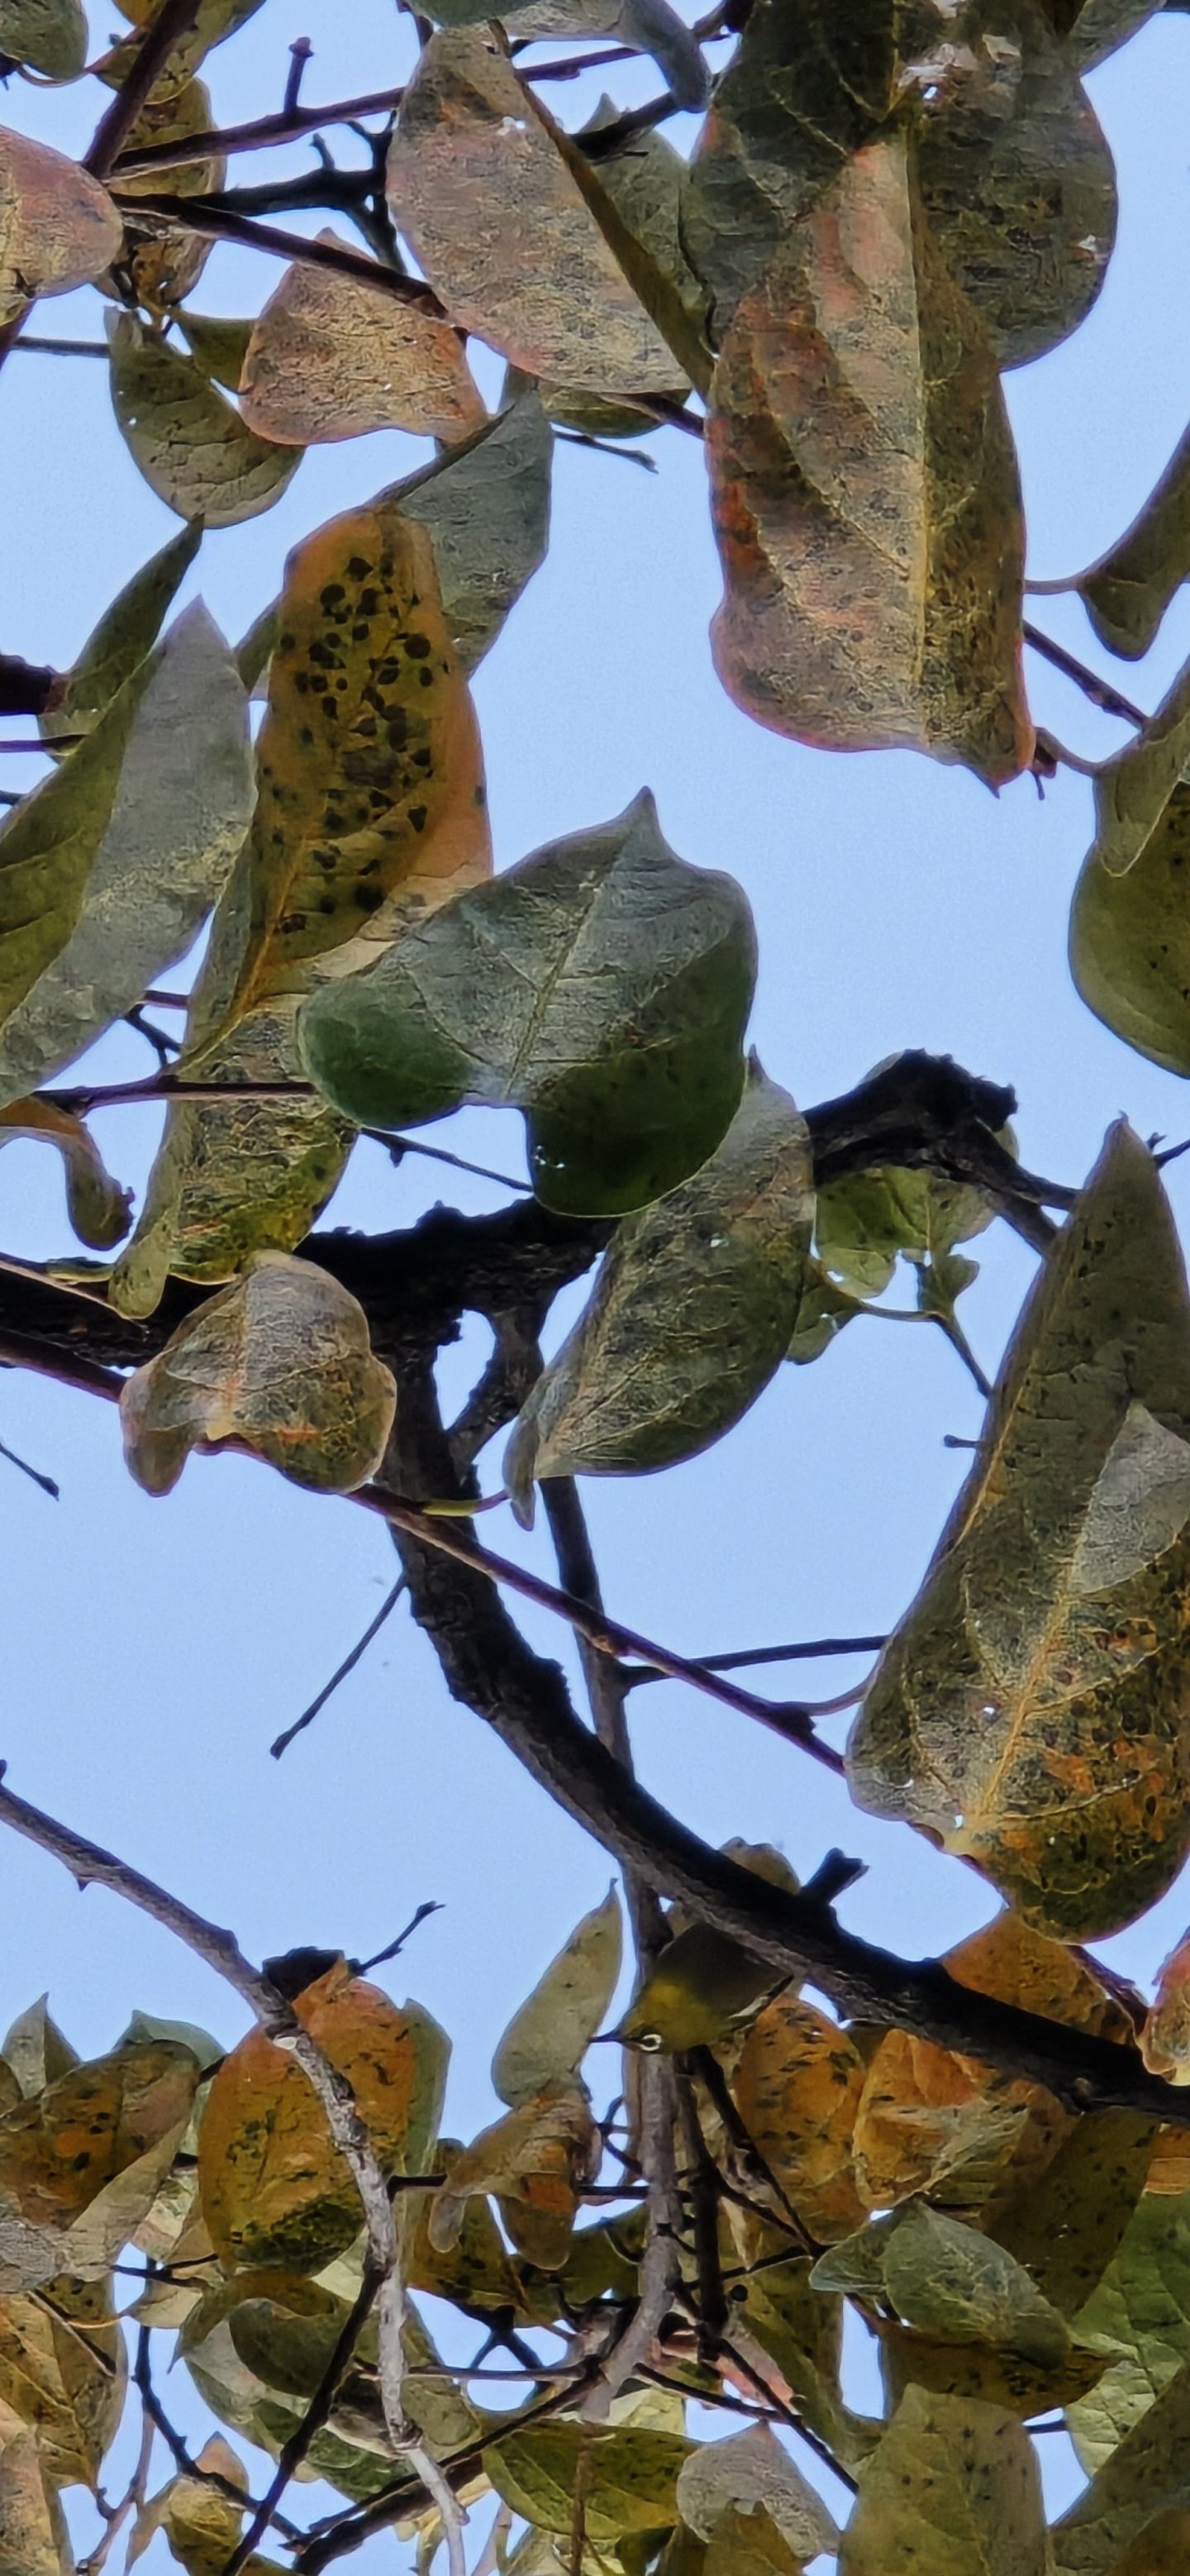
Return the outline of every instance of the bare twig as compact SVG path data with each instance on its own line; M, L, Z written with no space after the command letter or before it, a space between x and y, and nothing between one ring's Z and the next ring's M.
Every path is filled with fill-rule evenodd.
M1037 653L1081 689L1090 702L1103 712L1143 730L1150 721L1149 717L1107 681L1092 671L1055 640L1025 620L1022 630L1025 642Z
M422 282L345 247L291 234L232 211L198 207L195 200L182 197L121 197L118 188L113 188L113 197L143 229L149 225L193 233L200 238L234 242L246 248L293 263L320 266L371 285L438 318L449 318L432 290Z
M369 1646L389 1617L407 1588L403 1575L393 1584L376 1614L327 1682L294 1722L275 1739L270 1748L272 1756L279 1759L296 1737L310 1725L343 1681L358 1664Z
M290 63L283 96L282 114L292 116L297 109L304 72L313 54L314 49L309 36L301 35L290 44Z
M139 2513L146 2499L156 2427L149 2411L142 2407L142 2429L137 2459L126 2491L114 2508L108 2510L105 2529L96 2549L78 2563L78 2576L100 2576L120 2532L134 2513Z
M47 1496L56 1501L60 1499L60 1489L55 1480L35 1468L27 1461L0 1440L0 1456L20 1471L44 1492Z
M18 351L27 353L94 357L110 363L110 351L106 343L92 342L41 335L26 334L13 344Z
M207 129L171 142L137 148L121 155L112 175L117 182L125 177L258 150L294 141L327 125L351 122L360 117L397 108L405 92L399 87L322 105L283 111L236 126Z
M132 2377L140 2398L143 2412L153 2428L164 2440L179 2472L213 2488L241 2508L256 2509L253 2500L246 2499L242 2489L219 2471L203 2466L193 2455L168 2416L154 2387L151 2372L150 2329L142 2324L138 2330ZM290 2541L300 2542L304 2536L299 2527L277 2512L273 2517L274 2525Z
M823 1659L832 1656L879 1652L887 1642L887 1634L873 1634L846 1638L828 1638L807 1640L771 1647L750 1648L719 1655L702 1656L694 1659L705 1671L720 1672L790 1661ZM629 1667L625 1675L625 1687L632 1688L667 1678L657 1667L651 1666Z

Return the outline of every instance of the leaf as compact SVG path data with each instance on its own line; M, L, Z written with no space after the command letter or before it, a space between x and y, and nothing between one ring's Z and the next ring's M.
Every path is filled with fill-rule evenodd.
M1043 0L1045 11L1060 36L1068 37L1071 49L1083 72L1091 69L1127 40L1152 16L1162 0Z
M0 2405L11 2408L35 2433L44 2469L57 2487L80 2485L95 2489L103 2459L120 2426L127 2379L127 2361L122 2333L113 2315L107 2287L56 2279L35 2297L21 2296L0 2300Z
M251 813L251 770L245 697L225 645L200 602L181 614L160 647L132 673L77 750L33 790L0 828L0 1101L17 1100L72 1060L115 1019L135 1005L156 976L183 957L229 870Z
M160 193L164 174L152 171L119 175L121 207L125 214L126 236L120 267L133 289L136 302L155 316L167 316L195 286L214 247L212 241L182 225L141 230L135 221L135 199ZM121 151L156 149L209 132L215 123L209 92L201 81L193 80L180 89L168 88L163 96L151 95L134 121ZM216 152L203 159L184 163L165 174L165 187L179 200L221 191L226 179L226 157Z
M632 289L542 111L489 34L479 28L435 35L423 49L405 94L389 150L386 187L392 216L454 323L486 340L527 373L601 391L664 392L674 385L674 355Z
M1064 2319L1011 2254L983 2233L921 2203L907 2207L886 2243L883 2258L883 2286L901 2322L952 2341L970 2341L1013 2352L1045 2368L1063 2362L1071 2339Z
M517 2315L519 2322L533 2322L533 2310L524 2305L517 2276L486 2199L474 2195L467 2200L455 2241L448 2249L434 2246L428 2226L435 2199L419 2195L413 2206L405 2247L405 2271L409 2286L482 2313L505 2308ZM427 2169L445 2173L463 2150L458 2140L440 2140ZM584 2241L576 2236L575 2248Z
M1030 757L1033 739L1019 672L1023 526L1015 460L994 358L977 314L944 267L924 216L910 141L898 132L858 153L776 253L758 285L738 304L721 344L707 417L708 463L726 594L712 626L713 655L724 686L743 711L774 730L828 749L913 748L968 765L992 787L1014 777Z
M191 2576L220 2576L239 2538L248 2499L248 2481L242 2463L227 2443L217 2436L205 2442L195 2466L208 2473L205 2478L184 2473L171 2478L163 2489L139 2510L128 2550L129 2567L143 2554L158 2531L164 2534L172 2556ZM246 2563L246 2576L266 2576L266 2571L276 2571L276 2562L253 2553ZM212 2472L244 2490L244 2506L238 2506L229 2495L211 2482Z
M1143 733L1100 771L1095 780L1096 832L1076 885L1070 919L1070 964L1075 983L1087 1006L1126 1043L1176 1073L1190 1073L1190 950L1182 877L1190 832L1190 675L1183 671Z
M453 443L484 424L486 412L454 327L431 311L388 290L378 269L377 285L302 260L291 264L253 327L240 382L242 416L258 434L281 443L299 445L348 438L389 427ZM332 229L316 236L321 243L342 247Z
M1141 2047L1147 2067L1174 2084L1190 2082L1190 1996L1187 1991L1190 1980L1190 1936L1184 1935L1159 1970L1154 2000L1141 2032Z
M813 2239L823 2245L863 2224L864 2206L856 2190L850 2143L865 2079L864 2063L850 2038L822 2012L786 1992L766 2004L748 2031L731 2086L749 2136Z
M139 470L159 498L186 521L202 517L209 529L237 524L270 507L289 483L301 460L301 451L259 438L217 391L197 363L152 333L134 314L124 313L108 318L112 396L117 422Z
M1105 1933L1132 1919L1174 1880L1190 1842L1190 1784L1178 1678L1186 1584L1182 1529L1190 1509L1190 1313L1180 1252L1154 1161L1123 1122L1115 1128L1023 1311L993 1400L977 1463L944 1531L922 1590L885 1652L848 1745L848 1780L858 1805L922 1826L948 1850L967 1854L1036 1927L1067 1939Z
M35 2096L79 2063L78 2056L47 2011L48 1997L43 1995L14 2021L0 2045L0 2056L16 2077L20 2092L26 2098Z
M1173 2508L1145 2527L1112 2570L1110 2576L1180 2576L1190 2552L1190 2512Z
M547 2086L574 2076L608 2009L619 1976L622 1952L622 1921L614 1884L600 1905L585 1915L505 2030L492 2060L491 2081L501 2101L513 2108Z
M949 11L913 75L924 96L920 146L921 192L942 256L984 319L1000 364L1011 368L1044 355L1081 324L1099 293L1114 243L1117 208L1113 160L1069 49L1054 40L1042 0L975 0L953 18Z
M1190 2370L1183 2368L1115 2449L1074 2504L1053 2526L1051 2538L1056 2576L1109 2576L1119 2557L1160 2514L1190 2508Z
M517 1419L502 1467L518 1519L532 1524L534 1479L565 1474L647 1472L685 1460L709 1446L742 1417L778 1369L796 1325L813 1210L813 1178L807 1130L788 1094L767 1080L753 1056L741 1104L719 1147L690 1180L620 1227L601 1265L590 1300L556 1357L539 1377Z
M154 83L155 96L174 92L188 82L208 52L238 30L262 4L262 0L200 0L188 16L188 21ZM140 34L123 39L104 60L101 75L112 87L121 88L141 50ZM155 16L155 0L116 0L122 14L138 31Z
M688 262L682 237L689 178L688 164L657 129L633 133L614 151L599 150L593 163L599 187L627 237L611 242L628 277L644 301L662 279L669 292L656 314L677 357L685 350L691 364L685 372L675 364L667 391L676 401L684 400L693 374L704 391L712 367L707 341L707 300L704 288ZM645 436L653 424L637 409L584 389L551 383L542 386L542 398L553 419L584 434L617 439ZM594 138L618 118L616 104L605 95L575 139L578 150L594 149Z
M536 391L527 387L471 438L386 492L384 499L430 531L447 627L461 666L468 677L496 640L510 609L544 559L549 535L552 434Z
M130 679L154 646L164 617L200 546L203 530L200 522L184 528L141 568L122 589L87 640L70 670L58 676L38 724L51 750L61 737L90 732L125 682Z
M885 2319L877 2322L882 2374L893 2413L910 2384L944 2396L990 2404L1024 2420L1071 2404L1092 2389L1106 2367L1106 2356L1073 2344L1055 2361L1042 2361L982 2342L948 2341Z
M693 1923L673 1936L648 1974L614 2035L627 2045L679 2054L700 2046L719 2046L754 2015L782 1980L772 1962L755 1957L739 1943L709 1925Z
M838 2576L1050 2576L1036 2458L1024 2430L1010 2414L979 2402L940 2395L909 2387L881 2443L860 2471L857 2507L842 2537Z
M1039 2179L1018 2186L995 2203L982 2222L1027 2268L1037 2287L1069 2317L1081 2317L1083 2305L1113 2260L1144 2188L1154 2135L1153 2124L1132 2112L1118 2110L1087 2114L1076 2123Z
M174 316L184 335L191 353L202 372L234 393L238 392L248 348L256 325L254 320L239 320L224 316L204 316L183 309Z
M1083 600L1097 636L1114 653L1125 659L1142 659L1155 640L1166 611L1179 588L1190 576L1190 428L1186 430L1155 488L1124 535L1073 584Z
M840 2535L817 2493L809 2486L768 2425L761 2425L724 2439L704 2443L691 2450L678 2475L677 2500L683 2520L699 2536L712 2543L724 2512L733 2507L750 2522L759 2512L769 2515L798 2561L836 2549Z
M58 2497L43 2465L36 2440L12 2414L0 2415L0 2576L74 2576L75 2562Z
M469 2200L480 2194L496 2197L504 2225L516 2250L544 2270L558 2270L567 2258L580 2193L597 2169L602 2148L584 2088L573 2080L548 2084L486 2129L450 2162L444 2186L434 2195L428 2222L429 2243L436 2251L449 2252L458 2239Z
M190 2050L170 2042L143 2042L120 2046L106 2056L71 2068L0 2119L0 2195L37 2226L66 2228L92 2204L104 2189L158 2145L186 2126L200 2073Z
M762 2506L746 2512L732 2505L719 2517L703 2560L703 2576L800 2576L801 2565L770 2513Z
M226 2057L213 2078L200 2131L198 2166L203 2215L224 2264L316 2271L353 2241L361 2229L360 2200L349 2169L332 2141L321 2105L292 2057L255 2029ZM439 2117L449 2047L443 2033L418 2004L395 2005L380 1989L349 1973L342 1962L298 1996L294 2009L339 2073L348 2080L373 2147L387 2175L426 2171Z
M828 1183L818 1191L815 1212L815 1245L820 1261L849 1294L879 1297L891 1282L899 1253L919 1264L937 1264L959 1244L979 1234L990 1224L994 1211L972 1186L944 1181L933 1174L908 1168L874 1166L870 1170ZM1011 1141L1010 1131L1003 1131L1000 1141Z
M678 2473L691 2447L684 2439L659 2431L628 2427L599 2432L575 2422L516 2428L488 2446L483 2455L484 2470L497 2494L538 2529L569 2534L573 2523L575 2484L581 2457L588 2456L583 2518L588 2539L597 2546L637 2532L661 2533L677 2522L676 2485Z
M526 6L506 8L501 22L513 42L615 36L623 45L651 55L679 106L694 110L706 105L708 77L697 38L666 0L527 0ZM487 16L486 0L439 0L432 13L437 23L451 28L475 24Z
M1176 2199L1144 2193L1136 2200L1118 2250L1077 2316L1079 2334L1106 2353L1107 2366L1095 2389L1068 2410L1068 2426L1083 2468L1093 2476L1186 2364L1190 2364L1190 2193Z
M391 1373L372 1353L364 1310L338 1282L312 1264L277 1252L255 1253L241 1277L186 1317L160 1352L123 1383L120 1406L127 1464L145 1491L159 1495L171 1491L192 1448L235 1438L298 1484L319 1492L352 1492L378 1472L393 1421L397 1393Z
M15 319L36 296L63 293L100 276L118 253L123 234L122 218L105 190L83 167L45 144L0 127L0 320Z
M0 1151L6 1143L21 1140L53 1143L60 1152L64 1164L70 1222L80 1240L97 1250L110 1250L124 1238L130 1224L131 1194L107 1171L94 1138L82 1120L46 1101L31 1097L11 1103L0 1111Z
M716 1148L739 1101L743 1072L740 1045L755 973L751 918L741 890L726 876L687 867L667 848L647 791L614 822L547 847L414 929L365 976L315 995L298 1017L302 1059L327 1099L359 1123L395 1127L425 1123L469 1101L520 1107L527 1117L530 1166L537 1195L559 1213L621 1214L675 1187Z
M0 50L22 65L54 81L72 81L81 75L86 65L88 45L88 21L80 0L0 0Z

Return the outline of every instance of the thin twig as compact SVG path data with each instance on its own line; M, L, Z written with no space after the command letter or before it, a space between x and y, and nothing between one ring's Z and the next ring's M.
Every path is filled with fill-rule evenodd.
M29 353L94 357L110 363L110 350L105 343L91 342L40 335L26 334L13 344L18 351Z
M214 2489L231 2500L241 2509L255 2509L254 2500L245 2497L242 2488L217 2470L205 2467L195 2458L168 2416L152 2382L149 2328L142 2323L138 2329L132 2376L146 2417L165 2442L180 2473ZM278 2513L274 2518L275 2526L290 2542L300 2542L305 2535L289 2518Z
M156 2427L148 2409L142 2407L142 2428L138 2455L128 2487L116 2506L108 2512L105 2530L95 2550L78 2563L78 2576L100 2576L120 2531L135 2512L139 2513L146 2501Z
M291 116L297 111L304 72L313 54L313 46L309 36L301 35L290 44L290 62L283 95L282 114Z
M274 1740L270 1748L273 1758L279 1759L297 1736L311 1724L343 1681L355 1668L407 1589L406 1579L402 1575L392 1586L380 1608L350 1651L296 1721Z
M399 1955L408 1941L424 1921L443 1908L436 1900L420 1902L413 1915L396 1938L366 1961L353 1965L354 1973L363 1976Z
M105 181L126 137L134 127L160 73L165 68L176 44L189 33L201 0L163 0L157 14L146 29L137 52L111 102L100 121L82 165L96 179Z
M816 1660L833 1656L880 1652L888 1641L885 1633L845 1638L828 1638L807 1640L770 1647L749 1648L719 1655L701 1656L693 1659L706 1671L719 1672L798 1660ZM667 1677L655 1666L628 1667L625 1679L627 1688L635 1688Z
M399 1133L371 1128L361 1128L360 1135L388 1150L394 1165L398 1166L408 1152L515 1191L531 1194L531 1184L523 1178L518 1178L492 1167L484 1166L445 1149L432 1146Z
M1093 672L1055 640L1025 621L1022 630L1025 642L1036 652L1080 688L1091 703L1104 712L1143 730L1150 721L1149 716L1120 693L1112 684Z
M0 1440L0 1456L20 1471L53 1500L60 1500L60 1488L52 1478L38 1470Z

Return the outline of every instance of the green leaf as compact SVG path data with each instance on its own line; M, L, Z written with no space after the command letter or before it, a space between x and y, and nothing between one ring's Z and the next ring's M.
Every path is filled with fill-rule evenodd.
M182 308L174 318L184 335L191 353L201 370L232 393L238 392L246 354L255 326L254 321L221 316L203 316Z
M1190 2363L1190 2196L1174 2197L1144 2193L1136 2202L1116 2254L1078 2315L1078 2329L1084 2339L1101 2344L1109 2363L1096 2388L1068 2410L1068 2424L1081 2464L1090 2475L1096 2473L1178 2373Z
M683 2521L700 2537L713 2543L724 2513L733 2508L750 2522L758 2513L769 2516L798 2562L837 2548L839 2535L833 2520L815 2491L809 2486L768 2425L761 2425L727 2438L701 2444L689 2452L677 2479L677 2501Z
M512 2108L551 2083L574 2076L606 2014L619 1976L622 1952L622 1926L619 1902L614 1885L600 1905L584 1916L506 2029L493 2056L491 2078L497 2096Z
M1070 917L1070 964L1075 983L1088 1007L1125 1042L1175 1073L1190 1074L1190 936L1182 875L1190 842L1190 672L1184 670L1142 734L1100 772L1095 781L1096 833L1076 884Z
M0 51L30 69L53 81L72 81L80 76L86 65L88 45L88 23L81 0L0 0Z
M935 1265L959 1243L975 1237L990 1224L994 1212L975 1188L942 1180L933 1174L904 1167L878 1167L825 1185L818 1191L815 1214L815 1249L822 1264L851 1296L877 1297L890 1285L899 1253L916 1263ZM1007 1130L1000 1141L1012 1141Z
M537 392L530 388L516 394L475 436L387 491L382 498L428 529L432 540L446 624L463 670L469 675L495 642L512 606L544 559L549 537L552 434Z
M589 2539L598 2546L637 2532L662 2533L677 2522L676 2477L692 2445L664 2432L628 2428L599 2432L573 2422L526 2427L491 2443L482 2456L486 2473L497 2494L538 2529L569 2534L573 2524L575 2484L581 2457L588 2455L584 2521Z
M106 1169L94 1138L82 1120L41 1099L29 1097L0 1109L0 1150L11 1141L47 1142L57 1147L64 1165L70 1222L80 1240L96 1250L111 1250L126 1235L130 1221L131 1195Z
M883 2263L884 2288L902 2322L949 2340L979 2342L1013 2351L1043 2366L1054 2366L1066 2356L1070 2338L1064 2319L1011 2254L981 2232L921 2203L907 2208L886 2244Z
M666 392L674 383L674 355L627 280L550 123L491 36L479 28L437 35L424 47L402 103L388 158L387 187L392 216L454 322L484 339L528 373L599 391Z
M1047 16L1060 36L1068 38L1071 50L1082 71L1090 70L1133 35L1161 7L1161 0L1042 0ZM1180 5L1180 0L1166 0L1166 5Z
M160 499L186 521L202 518L209 529L230 526L259 514L281 496L301 461L301 450L258 438L195 362L151 332L133 313L123 313L108 317L112 396L117 422L140 472Z
M1041 2174L1035 2174L993 2205L985 2220L989 2232L1025 2265L1037 2288L1084 2331L1084 2304L1113 2262L1144 2187L1155 2135L1152 2123L1129 2111L1113 2110L1082 2115Z
M164 617L200 546L203 531L200 522L185 527L142 567L122 589L91 634L69 671L59 677L38 725L51 750L61 737L90 732L124 683L132 677L155 643Z
M808 1132L787 1093L768 1081L753 1057L742 1102L718 1149L686 1183L622 1225L602 1263L590 1301L557 1356L539 1378L519 1416L502 1467L519 1520L532 1525L534 1479L574 1473L643 1472L676 1463L702 1451L740 1419L775 1373L796 1327L814 1202Z
M16 1100L73 1059L117 1017L138 1003L148 985L184 954L229 872L251 814L252 782L244 695L226 647L200 602L182 613L161 646L126 681L86 739L0 826L0 1100Z
M427 1123L469 1101L520 1107L526 1115L533 1184L544 1203L565 1214L621 1214L673 1189L715 1151L737 1106L744 1072L740 1047L754 976L754 939L746 898L729 877L688 867L668 849L647 792L611 824L546 847L487 885L464 894L402 940L365 975L314 995L298 1015L302 1060L328 1100L360 1124L400 1127Z
M396 1397L394 1378L371 1352L366 1315L355 1299L327 1273L281 1253L256 1254L240 1279L188 1315L159 1353L125 1381L119 1397L127 1463L144 1490L157 1495L171 1491L193 1446L236 1438L297 1483L319 1492L352 1492L379 1470L392 1424Z
M1073 584L1082 597L1096 633L1109 650L1125 659L1143 658L1155 640L1166 611L1179 588L1190 576L1190 428L1186 430L1155 488L1122 538Z
M1072 2507L1052 2527L1052 2545L1056 2576L1110 2576L1120 2556L1156 2517L1170 2510L1190 2507L1190 2368L1182 2368L1116 2448Z
M0 322L17 317L34 297L67 292L102 275L119 252L124 222L105 189L80 165L47 145L0 127Z
M697 39L666 0L526 0L526 5L504 9L501 22L513 43L615 36L622 44L651 55L678 105L695 110L706 104L708 77ZM489 15L486 0L438 0L430 14L439 25L451 28L477 24Z
M1154 1161L1123 1122L1115 1128L1023 1311L994 1397L978 1459L941 1538L922 1590L885 1651L848 1745L848 1782L861 1807L919 1825L948 1850L968 1855L1036 1927L1069 1941L1118 1929L1173 1882L1190 1845L1190 1789L1176 1687L1188 1595L1183 1529L1190 1512L1190 1311L1180 1250Z
M1049 2576L1049 2560L1036 2457L1022 2426L1008 2413L980 2402L935 2394L910 2386L880 2444L860 2470L857 2505L841 2541L838 2576Z
M1056 2361L1039 2361L1003 2347L979 2342L948 2340L884 2319L877 2324L882 2376L891 2413L911 2384L947 2397L986 2402L1024 2420L1070 2405L1094 2386L1106 2367L1105 2355L1072 2343Z
M376 283L300 259L290 264L254 325L239 383L242 417L258 435L290 446L337 440L392 428L452 443L483 425L487 415L456 331L439 314L390 292L378 266ZM316 236L323 245L352 249L328 228Z

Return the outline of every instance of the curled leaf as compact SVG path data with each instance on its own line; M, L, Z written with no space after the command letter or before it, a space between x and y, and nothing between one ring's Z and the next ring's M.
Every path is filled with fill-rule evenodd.
M584 2087L565 2081L544 2086L484 2131L449 2163L445 2182L434 2198L429 2217L429 2242L436 2251L447 2252L457 2243L469 2201L478 2194L494 2196L514 2247L542 2270L558 2270L566 2259L581 2191L597 2169L602 2148Z
M618 1979L622 1952L622 1926L619 1902L614 1885L599 1907L586 1914L503 2033L492 2062L492 2083L500 2099L512 2108L549 2085L574 2076L606 2014Z
M124 683L130 678L154 646L164 617L200 546L203 530L199 522L182 529L129 580L97 624L70 669L57 677L38 723L50 749L59 737L90 732Z
M1190 1074L1190 939L1182 880L1190 834L1190 675L1183 672L1142 733L1098 773L1095 780L1096 834L1077 881L1071 908L1069 945L1072 976L1085 1002L1108 1027L1143 1054L1177 1073Z
M1153 644L1166 611L1179 588L1190 576L1190 428L1186 429L1157 485L1128 529L1108 552L1078 578L1076 585L1098 637L1110 650L1125 659L1141 659Z
M0 1108L0 1147L17 1140L50 1142L60 1152L65 1170L68 1211L73 1229L84 1243L96 1250L111 1250L125 1237L130 1221L131 1195L107 1170L93 1136L83 1121L47 1100L30 1097Z

